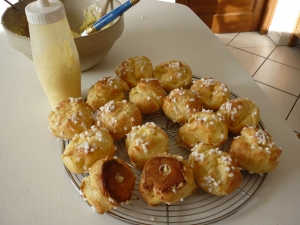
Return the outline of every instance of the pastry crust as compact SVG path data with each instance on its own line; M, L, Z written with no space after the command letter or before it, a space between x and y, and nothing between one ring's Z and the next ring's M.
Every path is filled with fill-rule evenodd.
M246 98L236 98L238 99L233 99L223 103L217 112L218 116L219 114L225 117L228 122L229 130L232 133L238 135L244 127L252 126L256 128L258 124L260 119L260 111L258 107L250 100Z
M101 126L109 130L110 134L112 135L114 139L119 139L124 138L126 134L130 132L133 126L137 126L142 124L142 116L140 111L135 104L131 102L126 100L120 101L111 101L107 103L103 106L99 108L96 112L94 116L94 122L96 126L101 127Z
M200 146L196 145L192 150L192 152L189 157L189 162L192 166L195 179L198 186L208 193L215 195L220 196L228 195L234 191L241 185L242 181L242 176L239 168L235 160L230 153L220 151L218 148L203 151L200 144Z
M75 135L71 141L66 147L61 157L65 166L72 172L78 174L88 173L90 167L97 161L104 158L109 157L113 157L117 148L114 146L113 139L106 128L97 128L96 126L92 126L91 128L79 134L75 134Z
M121 79L115 76L109 76L111 77L106 77L102 78L99 80L89 89L86 103L88 104L95 110L104 105L111 100L118 101L125 99L125 92L129 90L129 87L127 83Z
M129 93L129 100L134 103L136 104L136 105L140 110L142 114L149 114L153 113L157 111L162 107L163 103L163 99L166 95L166 94L164 90L160 84L157 79L149 78L145 78L147 79L142 79L138 82L136 87L132 88Z
M179 129L178 134L176 141L179 145L186 147L187 149L191 149L197 144L201 143L213 146L218 147L225 143L228 137L228 125L224 118L218 115L211 110L202 110L202 112L197 112Z
M194 91L200 95L203 105L204 109L218 110L222 104L230 99L230 92L226 84L222 83L218 81L215 81L211 78L201 78L201 79L193 81L193 83L190 89L190 90Z
M158 154L146 162L142 173L141 178L139 185L139 190L142 196L149 205L150 206L156 206L162 203L172 204L182 200L194 192L196 185L194 181L194 177L192 169L190 165L187 161L183 160L181 156L172 155L168 154Z
M51 111L48 117L49 129L52 134L58 138L69 139L69 140L73 138L75 134L78 134L89 128L93 125L93 115L94 111L92 107L87 104L80 98L67 98L69 99L62 100L55 109Z
M172 90L166 98L164 98L163 107L162 107L164 112L166 116L174 122L180 123L184 123L188 121L191 117L191 116L197 112L201 112L202 110L202 102L199 96L195 93L188 89L184 89L180 88L182 89L176 89Z
M235 138L232 143L229 151L237 160L238 165L242 168L252 173L264 173L269 172L273 170L277 167L282 150L277 147L273 141L271 135L267 131L258 128L250 127L246 127L241 130L241 135Z
M135 183L135 176L131 169L125 162L120 159L116 157L112 158L107 158L99 160L92 166L89 172L90 176L85 177L82 182L80 188L82 195L93 208L100 214L109 211L123 203L127 203L131 200L134 189Z
M146 162L154 156L160 153L168 152L168 143L169 139L167 134L158 126L153 122L148 122L143 125L139 126L132 127L131 132L127 134L127 137L125 141L126 148L132 164L134 166L138 169L142 170Z
M129 84L130 88L132 88L136 86L138 81L139 81L143 78L152 78L153 76L153 67L151 62L150 59L144 56L134 56L136 57L131 57L120 63L117 67L115 71L116 75L120 78L125 81Z
M174 89L179 88L186 88L190 85L192 78L192 72L190 67L185 63L181 61L175 60L170 60L172 61L165 62L160 64L154 68L153 73L153 77L159 80L159 81L165 90L165 91L169 92Z

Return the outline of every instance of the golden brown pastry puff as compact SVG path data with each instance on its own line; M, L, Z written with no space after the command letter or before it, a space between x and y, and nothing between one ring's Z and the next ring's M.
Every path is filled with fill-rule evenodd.
M175 60L170 60L172 61L165 62L160 64L154 68L153 73L153 77L157 79L158 79L161 84L166 91L169 92L174 89L179 88L187 88L191 82L192 78L192 72L190 67L185 63L181 61Z
M110 134L112 135L114 139L119 139L124 138L126 134L130 132L132 127L142 124L142 116L140 111L135 104L131 102L126 100L120 101L111 101L100 107L96 112L94 116L94 122L96 126L101 127L101 126L109 130Z
M96 126L92 126L91 129L86 130L80 134L76 134L71 141L66 147L61 157L65 166L72 172L77 174L88 173L89 169L94 163L100 159L108 157L113 157L117 148L114 146L113 139L106 128L97 128Z
M190 89L190 90L194 91L199 94L203 103L203 106L205 109L218 110L222 104L230 99L230 92L228 88L225 84L218 81L215 81L211 78L201 78L201 79L193 81L193 83Z
M132 127L132 130L127 135L125 142L126 148L132 164L137 168L141 170L143 169L145 163L151 158L155 155L159 153L168 152L168 141L169 139L167 134L158 126L153 122L148 122L140 126Z
M222 196L230 194L240 186L242 182L242 176L239 168L235 160L230 153L220 151L218 148L207 150L205 151L201 150L201 146L196 145L192 150L192 152L189 157L189 161L193 168L193 171L196 183L198 187L211 194L219 196Z
M90 176L85 177L82 182L80 188L81 193L84 199L100 214L102 214L114 208L119 206L123 203L127 203L131 200L134 189L135 183L135 176L131 169L125 162L120 159L116 157L111 158L107 157L107 158L99 160L92 166L89 172Z
M151 206L156 206L162 203L171 204L180 201L192 194L196 188L194 177L191 165L180 156L168 154L159 154L147 161L144 167L139 185L139 190L142 196L147 203Z
M120 63L117 67L115 71L116 75L120 78L128 83L131 88L135 87L136 86L138 81L139 81L143 78L152 78L153 76L153 67L151 62L150 59L144 56L134 56L136 57L131 57Z
M132 88L129 93L129 100L137 105L137 106L140 110L142 114L149 114L153 113L157 111L161 108L163 103L163 99L166 95L165 91L164 90L160 84L157 79L149 78L144 78L146 79L141 79L137 84L137 86Z
M228 122L229 130L229 132L233 133L238 135L244 127L250 126L254 126L255 128L258 124L260 119L260 111L258 107L250 100L246 98L236 98L238 99L233 99L226 102L222 104L220 108L217 112L217 114L224 116Z
M241 130L241 135L236 137L231 144L229 152L237 159L237 162L240 167L252 173L264 173L269 172L277 167L282 150L277 147L273 141L271 135L267 131L258 128L250 127L246 127Z
M202 112L197 112L179 129L177 138L176 140L177 144L181 145L189 149L193 148L197 144L201 143L214 146L214 147L218 147L225 143L228 137L228 125L224 118L218 115L211 110L202 110Z
M93 125L93 115L94 111L93 108L83 101L82 98L67 98L69 99L62 100L55 109L51 111L48 117L49 129L53 135L59 138L68 139L72 139L75 134L78 134L89 128Z
M197 112L201 112L202 110L202 102L199 96L195 93L188 89L177 88L177 89L172 90L166 98L164 98L163 109L164 112L166 116L174 122L180 123L184 123L187 122L192 115Z
M125 92L129 90L129 87L127 83L121 79L115 76L109 76L111 77L106 77L102 78L99 80L89 89L86 102L95 110L104 105L111 100L118 101L125 99Z

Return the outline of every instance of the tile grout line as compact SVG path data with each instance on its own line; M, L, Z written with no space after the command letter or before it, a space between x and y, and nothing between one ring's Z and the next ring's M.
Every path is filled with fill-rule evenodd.
M230 46L228 43L227 46L229 45L229 46L242 51L246 52L250 54L256 55L260 57L264 58L264 60L261 64L253 74L251 77L254 79L254 81L265 85L269 87L273 88L277 90L285 93L295 97L299 97L295 95L286 91L279 89L268 84L264 83L260 81L255 80L254 78L255 75L258 71L264 64L267 60L271 60L269 59L268 58L273 52L274 52L277 47L277 46L274 48L267 58L265 58L265 57L257 55L257 54L252 53L245 51L242 49L237 48L233 46ZM281 64L283 63L278 63ZM271 61L273 61L272 59Z
M231 41L230 41L225 45L229 45L240 33L240 32L232 38Z
M255 75L258 71L264 64L267 60L267 58L265 58L263 62L261 64L253 74L251 77L255 80L254 77Z
M294 104L286 119L287 122L287 120L295 105L296 105L299 99L300 102L300 95L299 95ZM293 129L294 133L295 132L299 139L300 139L300 130L298 131L297 131Z
M238 47L233 46L228 44L228 46L232 47L241 51L248 52L246 53L252 54L259 57L267 59L269 59L267 58L271 55L270 54L274 53L273 52L277 47L276 45L275 47L272 51L267 57L263 56L259 55L255 53L250 52L244 49L242 49ZM268 45L267 47L269 47Z
M298 100L299 96L293 94L286 91L280 89L272 86L266 83L264 83L260 81L254 79L255 82L265 85L269 87L277 90L290 95L297 98Z
M299 68L296 68L283 63L276 61L272 59L268 59L270 58L267 59L273 62L276 62L277 63L288 67L296 70L300 70Z
M254 79L255 74L257 73L259 69L263 66L266 61L269 60L283 65L288 66L282 63L278 62L277 62L273 60L269 59L269 58L275 50L277 48L277 44L276 46L264 61L260 66L255 72L252 77L256 82L260 83L275 89L287 94L292 95L290 96L295 96L296 98L296 99L287 116L285 119L285 121L287 121L296 104L299 99L299 95L297 96L285 91L272 86L268 84L266 84L262 82L260 82ZM289 66L287 67L294 68L290 66Z
M254 79L253 77L256 73L261 67L265 62L267 59L267 58L258 55L244 50L236 47L235 46L231 46L230 43L241 33L239 33L233 38L232 39L228 44L225 45L228 46L232 47L234 48L248 53L251 54L264 58L264 61L263 62L253 74L253 75L250 76ZM270 54L274 51L277 46L276 46Z
M283 65L296 70L300 70L300 68L296 68L294 67L283 63L269 58L271 55L275 50L278 46L275 47L267 57L256 54L248 51L244 49L239 48L228 44L226 45L229 46L238 50L243 51L250 54L263 58L264 58L273 62L275 62L279 64ZM262 63L265 63L266 59L265 61Z
M269 55L267 58L266 57L262 64L258 67L256 71L253 73L252 77L255 81L254 77L255 75L258 71L264 64L268 59L269 56L274 52L277 47L277 45Z
M294 103L286 118L285 120L287 120L289 117L294 108L297 103L299 99L299 96Z
M266 34L265 34L269 40L271 40L276 46L277 48L277 44L272 40L274 39L272 39Z

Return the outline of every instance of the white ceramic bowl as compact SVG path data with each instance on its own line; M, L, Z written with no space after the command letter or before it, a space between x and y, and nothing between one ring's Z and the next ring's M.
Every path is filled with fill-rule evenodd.
M84 71L94 66L98 63L108 54L114 43L121 35L124 29L124 17L122 16L115 20L112 26L87 36L74 38L80 58L81 70ZM10 6L2 15L1 22L6 34L9 44L16 50L22 53L32 60L31 46L30 41L26 17ZM80 33L80 27L86 19L84 15L84 10L91 6L96 9L99 13L104 1L105 0L60 0L64 5L66 13L70 26L75 32ZM108 8L108 12L113 8L118 7L121 3L116 0L112 0L112 4ZM24 9L24 6L19 2L14 5L20 9ZM23 0L24 4L28 4L34 0Z

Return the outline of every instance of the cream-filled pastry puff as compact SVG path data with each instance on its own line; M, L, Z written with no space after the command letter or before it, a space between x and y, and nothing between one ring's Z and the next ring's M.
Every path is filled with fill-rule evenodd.
M246 127L241 130L241 135L234 138L230 147L229 153L231 153L237 160L238 165L242 168L252 173L265 173L269 172L273 170L277 167L282 150L276 146L272 139L271 135L265 130L259 128L251 127Z
M192 150L192 152L189 157L189 162L192 166L195 179L198 187L202 189L208 193L215 195L220 196L228 195L234 191L241 185L242 181L242 176L239 168L235 160L230 153L220 151L217 147L209 150L203 150L201 145L196 145Z
M161 108L163 104L163 100L166 95L165 91L164 90L160 84L157 79L149 78L143 78L137 83L136 87L134 87L130 90L129 95L129 100L134 103L136 104L136 105L140 110L142 114L149 114L153 113L157 111Z
M65 166L72 172L78 174L88 173L90 167L97 161L104 158L109 157L113 157L117 148L114 145L112 136L109 133L107 129L103 128L99 128L93 125L90 129L86 130L79 134L76 134L70 142L66 147L61 157Z
M92 166L89 172L89 176L85 177L82 182L80 186L80 190L83 197L100 215L114 208L119 206L123 203L127 203L131 200L135 185L135 176L130 167L122 160L115 157L111 158L107 157L107 158L99 160Z
M108 77L105 77L100 79L89 89L86 103L88 104L95 110L104 105L111 100L118 101L125 99L125 92L129 90L129 86L128 86L127 82L124 81L116 76L112 76Z
M225 143L228 137L228 124L222 116L219 116L211 110L202 110L202 112L198 112L192 115L192 116L178 131L178 135L176 141L179 145L186 147L188 149L193 148L197 144L201 143L214 146L214 147L218 147Z
M160 153L168 152L168 141L169 139L167 134L158 126L153 122L148 122L140 126L132 127L132 130L128 133L125 141L126 149L132 164L138 169L142 170L146 162L154 156Z
M135 87L139 81L143 78L152 78L153 76L153 67L151 62L150 59L144 56L134 56L136 57L131 57L120 63L117 67L115 71L116 75L120 78L128 83L131 88Z
M48 117L49 129L53 135L59 138L65 139L69 139L69 140L73 138L75 134L78 134L89 128L93 125L93 115L94 111L93 108L83 101L82 98L67 98L69 99L62 100L55 109L51 111Z
M201 78L201 79L193 81L193 85L189 89L197 93L201 98L201 100L205 109L218 110L222 104L230 99L230 92L226 84L219 82L220 81L215 81L211 78Z
M153 73L153 77L159 80L159 81L165 90L165 91L169 92L174 89L179 88L186 88L190 85L192 78L192 72L190 67L185 63L181 61L177 60L170 60L172 61L165 62L158 65L154 68Z
M147 203L151 206L156 206L162 203L170 204L175 203L179 201L183 201L187 197L193 193L196 188L192 167L187 161L183 160L181 156L166 154L158 154L146 162L142 173L141 178L139 185L139 190L142 196Z
M117 140L123 138L126 134L130 132L132 127L142 124L142 116L140 111L135 104L131 102L126 100L120 101L111 101L107 103L103 106L99 108L96 112L94 116L94 122L96 126L101 127L108 129L113 138Z
M238 99L233 99L226 102L222 104L220 108L217 112L218 115L221 115L225 117L228 122L228 126L229 132L233 133L238 135L244 127L252 126L256 127L258 125L260 118L260 112L259 108L255 105L255 103L250 100L246 98L236 98Z
M188 89L177 88L177 89L172 90L164 100L162 108L166 116L174 122L180 123L184 123L188 121L191 117L191 116L197 112L201 112L202 110L202 102L199 96L195 93Z

